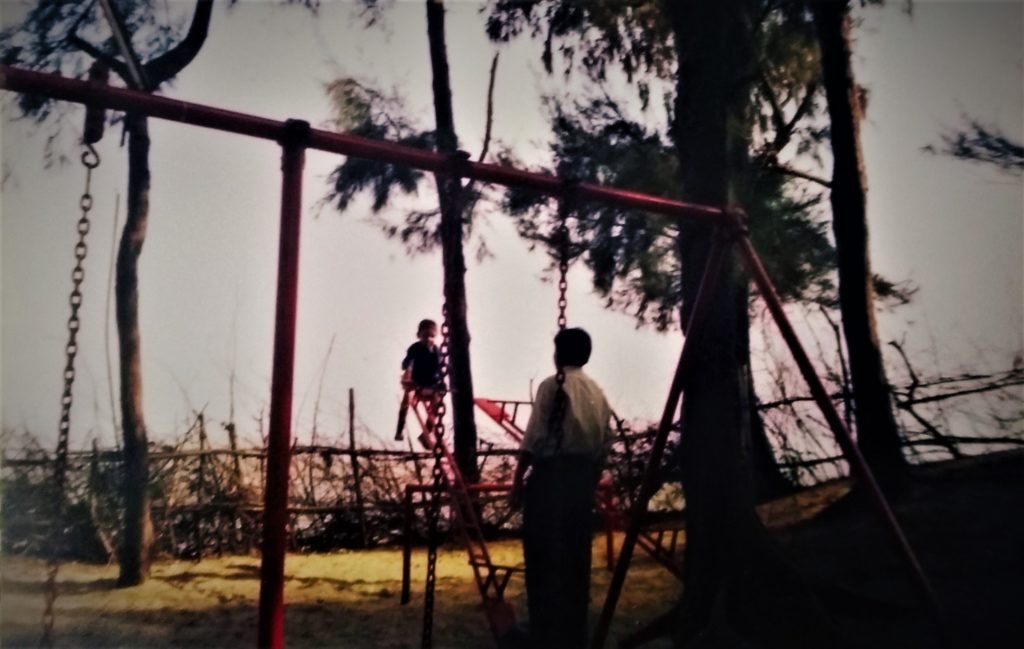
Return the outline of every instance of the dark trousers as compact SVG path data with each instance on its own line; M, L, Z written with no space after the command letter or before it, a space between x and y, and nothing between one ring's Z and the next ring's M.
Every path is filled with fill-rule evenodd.
M573 455L553 458L539 458L535 460L525 487L524 510L524 547L531 647L538 649L584 649L587 645L587 629L595 491L598 473L594 460L586 456Z

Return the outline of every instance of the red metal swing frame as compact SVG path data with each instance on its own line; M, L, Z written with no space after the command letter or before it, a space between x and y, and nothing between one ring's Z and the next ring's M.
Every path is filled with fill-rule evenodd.
M933 604L935 599L925 574L876 481L798 339L769 278L750 241L742 211L699 205L588 183L568 183L556 177L355 136L310 128L308 123L296 120L280 121L139 92L0 65L0 88L134 113L274 141L282 147L282 189L272 385L259 604L258 647L276 649L283 647L283 573L287 534L287 508L302 189L302 177L306 149L315 149L500 185L534 190L554 197L595 202L717 225L729 235L710 256L646 471L594 637L594 649L602 648L639 534L641 522L655 484L654 470L660 463L693 355L691 341L697 336L720 270L726 246L733 246L765 302L827 422L903 556L904 562L924 599Z

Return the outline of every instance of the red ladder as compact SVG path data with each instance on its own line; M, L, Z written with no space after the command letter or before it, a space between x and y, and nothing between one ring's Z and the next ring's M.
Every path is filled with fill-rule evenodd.
M448 495L456 529L467 552L491 631L496 641L516 627L517 617L514 607L504 599L504 593L513 573L524 571L522 567L501 565L492 561L475 506L467 485L448 446L442 437L434 435L432 439L441 451L440 463L444 489ZM413 411L422 430L428 431L429 405L416 397L415 391L410 391L406 397L409 408Z
M453 456L443 439L436 440L442 450L441 465L445 488L450 495L450 503L457 529L469 555L469 560L493 635L497 640L516 627L517 619L514 607L504 600L504 592L512 575L523 570L519 567L495 564L491 558L473 501Z
M681 581L683 577L682 551L683 547L679 542L686 525L679 519L673 519L649 525L638 532L637 545L653 559ZM625 508L617 502L614 486L610 480L604 478L598 485L598 492L596 502L598 512L605 524L606 544L606 563L609 570L613 569L615 559L612 531L625 529Z

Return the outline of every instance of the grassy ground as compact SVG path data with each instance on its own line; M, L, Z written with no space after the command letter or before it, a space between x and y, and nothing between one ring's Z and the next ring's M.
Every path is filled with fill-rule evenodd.
M154 568L152 578L139 588L115 589L116 568L67 563L61 570L61 594L57 610L57 645L67 647L144 647L254 646L259 563L256 557L228 557L197 562L159 562ZM367 551L312 555L289 555L286 565L286 646L291 647L330 647L392 649L419 647L425 553L417 549L413 559L413 602L400 606L401 553L394 548ZM435 634L435 646L456 648L489 647L490 638L463 551L448 547L439 555ZM14 557L4 559L1 614L3 647L36 646L42 607L42 563ZM635 587L626 589L616 627L621 633L659 612L660 603L678 595L679 583L656 564L639 559L630 578ZM491 546L496 563L520 564L521 553L518 541L501 541ZM608 571L598 567L594 572L593 609L599 609L608 580ZM509 595L520 611L526 608L521 576L510 583ZM595 557L600 557L604 547L595 543Z
M893 604L882 616L876 609L846 610L840 623L856 647L937 647L942 637L955 638L954 646L983 648L1018 647L1024 632L1020 606L1024 596L1024 455L1007 462L933 471L899 502L897 511L934 582L943 607L943 627L913 607L915 597L877 520L856 508L836 516L809 518L846 490L836 484L761 508L762 518L792 526L776 533L787 554L808 573ZM192 562L158 562L148 583L132 589L114 589L117 568L68 563L61 570L61 595L57 607L57 647L230 647L255 645L259 560L245 555ZM391 649L419 647L425 551L417 548L413 563L413 602L400 606L401 554L396 548L288 557L286 565L286 646ZM492 645L463 551L446 547L439 557L435 646L441 649L487 648ZM0 641L5 648L37 645L42 604L43 565L23 557L3 557L0 563ZM620 638L649 621L680 594L678 581L643 555L636 556L612 629L612 638ZM610 576L603 564L603 537L595 537L591 611L599 611ZM495 561L509 566L521 563L520 543L511 540L492 544ZM516 577L507 593L523 616L525 607L522 578ZM648 646L665 649L665 641Z

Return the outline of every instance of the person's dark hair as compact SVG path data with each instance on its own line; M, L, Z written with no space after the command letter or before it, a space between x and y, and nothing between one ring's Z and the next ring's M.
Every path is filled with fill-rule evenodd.
M417 335L423 332L429 328L436 328L436 322L430 319L424 319L420 321L417 330Z
M556 363L561 366L576 366L580 367L586 364L591 356L592 344L589 334L581 328L569 328L561 331L554 337Z

